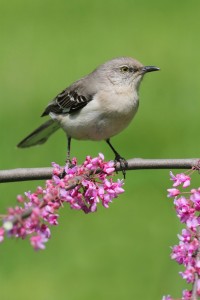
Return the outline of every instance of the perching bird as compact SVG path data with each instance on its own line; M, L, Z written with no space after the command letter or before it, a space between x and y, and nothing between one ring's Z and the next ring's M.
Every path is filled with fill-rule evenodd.
M54 98L47 106L42 115L43 116L49 115L51 118L20 142L17 146L21 148L29 147L44 143L55 131L61 127L66 133L68 141L68 150L67 159L70 160L70 148L71 138L82 140L105 140L115 154L115 161L119 162L124 175L125 175L124 169L128 163L119 154L110 143L110 138L116 135L128 126L137 111L139 103L138 89L141 81L145 73L159 70L159 68L152 66L144 66L136 60L130 57L120 57L111 60L101 65L90 74L73 83Z

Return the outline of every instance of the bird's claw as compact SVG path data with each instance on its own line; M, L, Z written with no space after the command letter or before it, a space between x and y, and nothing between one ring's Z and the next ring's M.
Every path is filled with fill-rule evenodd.
M126 178L126 170L128 166L128 164L127 160L119 155L116 155L114 162L115 162L115 166L116 168L116 164L119 163L120 167L121 170L123 175L124 179Z
M74 166L69 158L67 158L66 161L66 167L69 168L69 169L74 167ZM67 173L66 174L65 167L62 173L61 172L60 178L64 178Z
M67 165L69 169L70 168L72 167L72 163L69 157L68 159L67 157L66 162L66 167Z

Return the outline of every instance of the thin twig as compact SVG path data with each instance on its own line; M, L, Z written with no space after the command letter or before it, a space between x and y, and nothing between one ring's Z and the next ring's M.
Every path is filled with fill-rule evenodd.
M199 160L198 158L180 159L149 159L135 158L127 160L129 165L125 170L130 170L153 169L189 169L198 164ZM50 179L52 175L53 168L49 167L44 167L42 168L22 168L6 170L0 170L0 183L34 180L39 180ZM116 170L120 172L120 166L117 162Z

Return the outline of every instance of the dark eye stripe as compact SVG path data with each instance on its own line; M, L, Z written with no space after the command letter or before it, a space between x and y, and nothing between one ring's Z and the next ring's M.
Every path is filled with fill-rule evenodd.
M138 70L136 68L130 67L129 70L131 72L136 72Z

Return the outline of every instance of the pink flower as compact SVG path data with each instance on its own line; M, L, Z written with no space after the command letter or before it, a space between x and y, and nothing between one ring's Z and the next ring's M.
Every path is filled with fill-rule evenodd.
M24 201L24 197L22 195L18 195L17 197L17 201L20 203L23 203Z
M187 256L187 251L185 245L182 243L178 244L180 245L176 245L173 247L172 248L171 258L175 260L180 264L183 264Z
M4 230L10 236L24 239L28 234L30 237L30 242L35 250L44 249L47 242L51 235L49 226L57 226L59 217L58 210L66 204L70 205L71 209L81 210L85 213L92 213L96 211L99 203L108 208L113 199L118 197L118 195L124 192L123 187L123 181L119 180L115 183L110 176L114 175L114 162L105 162L103 154L100 154L94 158L88 156L81 166L78 166L76 158L72 159L72 167L67 163L64 168L55 163L52 163L53 168L52 179L46 181L44 188L38 187L34 193L29 191L25 193L25 197L18 196L18 200L23 207L18 206L8 209L8 214L4 220L7 225L0 229L0 243L4 239Z
M180 264L184 264L185 270L179 274L189 283L196 284L197 294L200 297L200 279L198 279L200 275L200 261L199 257L200 241L199 232L198 228L200 227L200 188L192 190L188 192L184 192L185 196L187 194L189 195L186 197L178 197L181 193L178 189L174 188L168 190L169 194L167 195L170 197L175 197L174 202L175 207L177 215L181 222L186 224L186 228L182 229L182 235L178 234L179 244L172 247L171 258L175 260ZM190 177L182 173L175 176L171 171L170 175L173 182L174 187L181 185L185 188L190 185ZM182 296L181 300L191 300L192 295L192 291L184 290Z
M195 255L197 250L198 250L199 244L199 242L197 238L193 238L193 240L189 243L185 245L187 245L187 249L188 255L189 256L191 257Z
M182 183L184 188L185 188L189 186L190 184L191 178L183 173L178 174L175 176L171 171L170 174L171 180L175 181L174 182L173 186L175 187L181 185Z
M36 235L31 237L30 240L31 244L35 250L45 249L45 247L44 243L45 243L49 240L44 236L46 235L42 235L43 234L39 235Z
M3 242L4 238L5 231L4 228L0 227L0 243Z
M180 236L178 233L178 236L179 240L185 243L187 243L191 241L192 236L191 235L191 231L188 230L188 229L184 229L183 228L182 233Z
M184 279L188 282L186 283L193 283L195 278L195 268L191 266L188 266L184 272L179 272L179 273L183 278Z
M182 300L191 300L192 292L193 291L183 290L182 297L183 295Z
M51 236L51 233L49 228L46 224L42 224L40 230L40 231L48 240Z
M184 197L180 197L180 198L174 200L175 207L177 214L178 217L180 218L181 222L185 223L187 220L193 216L195 210L191 206L189 201Z
M200 225L199 219L195 216L190 216L186 221L187 227L194 232L196 232L197 227Z
M191 192L190 200L194 203L194 206L196 211L200 211L200 189L192 189Z
M57 214L47 214L44 218L44 220L48 222L50 225L55 225L53 226L58 225L58 219L59 215Z
M57 175L57 176L61 174L62 170L62 169L59 165L54 162L52 162L53 171L53 175Z
M168 193L167 197L175 197L179 195L180 193L181 192L177 189L173 188L171 189L167 189Z

